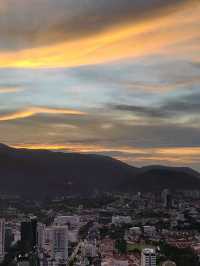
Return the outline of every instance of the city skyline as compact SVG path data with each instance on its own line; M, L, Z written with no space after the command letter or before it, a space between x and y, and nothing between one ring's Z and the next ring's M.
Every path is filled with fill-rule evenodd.
M200 147L199 92L200 78L200 1L144 0L140 1L118 0L103 1L85 0L40 0L34 1L0 0L0 9L0 142L15 147L56 150L70 152L96 153L108 155L133 165L139 166L153 164L162 164L178 166L190 166L199 170Z

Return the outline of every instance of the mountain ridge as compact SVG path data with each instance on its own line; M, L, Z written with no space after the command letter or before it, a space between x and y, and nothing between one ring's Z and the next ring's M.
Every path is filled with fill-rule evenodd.
M200 174L191 168L185 167L152 166L138 167L131 166L125 163L108 156L93 154L67 153L44 150L31 150L22 148L18 149L7 146L0 143L0 192L14 193L19 195L38 198L42 197L64 195L71 193L91 194L94 190L112 192L153 191L160 190L166 187L170 189L200 189Z

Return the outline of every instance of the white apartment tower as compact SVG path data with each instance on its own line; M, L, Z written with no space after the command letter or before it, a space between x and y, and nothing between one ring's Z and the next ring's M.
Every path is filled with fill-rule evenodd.
M46 226L44 224L40 223L38 223L37 228L37 244L38 250L42 250L44 248L45 240L45 232Z
M53 236L53 255L56 261L61 261L66 262L68 258L68 227L66 226L54 226L52 227L53 231L52 230Z
M5 252L5 221L4 219L0 219L0 261L4 258Z
M154 249L150 248L147 248L143 249L141 256L141 266L156 266L156 254Z

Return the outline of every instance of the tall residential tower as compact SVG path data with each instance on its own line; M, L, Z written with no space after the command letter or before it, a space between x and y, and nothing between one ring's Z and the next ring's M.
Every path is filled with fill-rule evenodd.
M5 253L5 221L4 219L0 219L0 261L3 260Z
M156 254L154 249L152 248L147 248L143 249L141 256L141 266L156 266Z

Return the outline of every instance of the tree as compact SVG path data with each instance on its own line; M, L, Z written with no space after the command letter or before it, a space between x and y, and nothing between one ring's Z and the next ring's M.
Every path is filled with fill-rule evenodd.
M127 252L127 242L123 239L117 239L115 242L115 247L118 251L119 254L126 254Z

